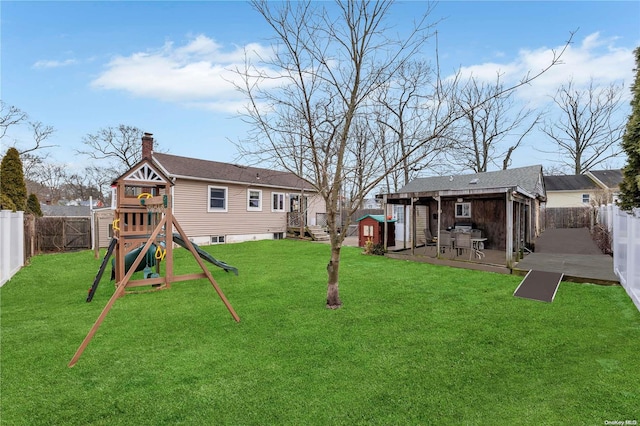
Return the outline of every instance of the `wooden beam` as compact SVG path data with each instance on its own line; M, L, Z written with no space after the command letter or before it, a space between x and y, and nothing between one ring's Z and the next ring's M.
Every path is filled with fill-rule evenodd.
M173 224L176 229L182 238L186 242L187 247L194 257L219 296L237 323L241 321L239 317L227 299L210 272L203 263L190 240L188 238L179 224L174 217Z

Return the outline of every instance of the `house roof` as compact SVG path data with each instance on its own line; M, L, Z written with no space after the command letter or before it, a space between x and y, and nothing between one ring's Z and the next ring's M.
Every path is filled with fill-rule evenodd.
M220 182L241 183L259 186L266 186L299 190L303 189L313 191L312 185L291 173L267 169L199 159L154 152L153 157L154 162L164 169L167 175L178 178Z
M585 175L560 175L556 176L545 176L545 185L547 191L563 191L582 190L597 189L598 187L592 179Z
M41 209L43 216L52 217L91 217L91 210L89 206L69 206L51 205L41 204Z
M622 169L613 169L609 170L592 170L586 173L596 179L601 184L610 189L615 189L619 188L619 186L623 179L623 173Z
M460 175L453 175L418 178L410 182L399 190L398 193L450 191L470 191L478 189L486 189L519 187L534 196L539 195L544 195L544 188L541 181L542 169L542 165L536 165L497 171Z
M371 218L377 221L378 222L385 222L385 216L383 215L378 215L368 214L364 216L356 220L358 221L355 222L359 222L367 218ZM387 222L390 223L398 221L395 219L388 219Z

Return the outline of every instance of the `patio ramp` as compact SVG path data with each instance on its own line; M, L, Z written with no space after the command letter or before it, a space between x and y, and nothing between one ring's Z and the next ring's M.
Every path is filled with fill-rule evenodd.
M563 277L563 273L557 272L550 272L533 270L529 270L525 277L514 292L514 296L524 298L547 302L552 302L555 297L558 287Z

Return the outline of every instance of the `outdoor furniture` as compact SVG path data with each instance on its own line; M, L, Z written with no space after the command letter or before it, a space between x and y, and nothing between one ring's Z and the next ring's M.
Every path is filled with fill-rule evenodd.
M441 253L443 253L444 254L446 249L448 249L452 250L454 246L454 240L452 236L450 231L442 230L440 232L440 247Z
M475 253L476 257L480 258L478 259L484 258L485 254L482 250L484 250L484 242L488 239L486 238L475 238L471 238L473 252Z
M469 250L469 258L470 260L474 250L471 239L471 234L464 232L456 232L455 235L455 248L457 251L458 255L464 253L464 250Z
M488 239L482 237L482 231L478 229L472 229L471 234L472 248L476 256L480 259L486 255L481 251L485 249L484 248L484 242Z
M425 227L424 231L425 239L425 246L436 246L437 244L437 239L432 235L430 229Z

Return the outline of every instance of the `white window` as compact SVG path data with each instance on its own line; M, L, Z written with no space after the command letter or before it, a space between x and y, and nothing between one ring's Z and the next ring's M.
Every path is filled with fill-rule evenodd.
M363 233L365 237L373 237L374 235L374 227L371 225L364 225L363 228Z
M247 211L262 211L262 191L260 190L249 189L247 192Z
M590 194L586 193L587 194L582 194L582 203L589 204L590 202Z
M208 189L209 194L208 211L211 212L227 212L227 197L228 191L227 187L223 187L209 186Z
M456 203L455 206L455 217L458 218L458 217L463 218L471 218L471 203L467 202L463 203Z
M285 210L285 194L283 193L278 193L274 192L273 194L272 192L272 212L283 211Z

